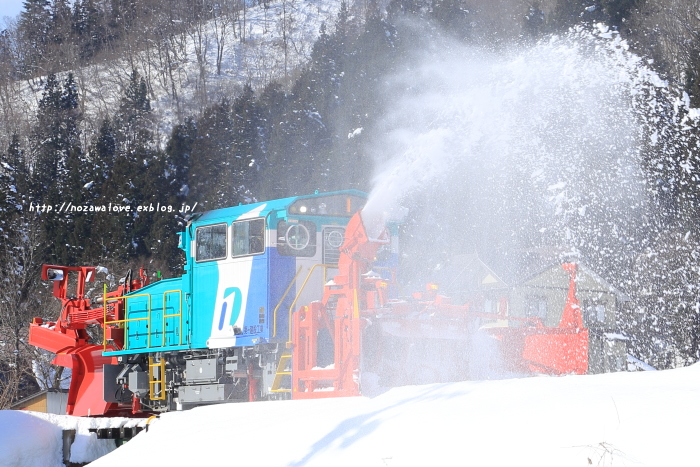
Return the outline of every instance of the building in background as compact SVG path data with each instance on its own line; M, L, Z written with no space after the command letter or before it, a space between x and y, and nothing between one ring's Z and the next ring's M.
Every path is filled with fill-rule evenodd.
M461 255L454 258L445 272L445 276L441 282L445 285L444 292L457 298L462 303L468 303L473 311L502 314L505 318L483 322L482 326L507 326L508 317L539 318L545 326L556 327L560 322L569 289L569 273L562 268L561 254L529 251L494 255L482 258L475 254ZM617 317L630 298L587 267L578 263L577 282L577 297L580 303L585 327L589 329L589 374L627 370L627 338L618 330ZM517 326L516 322L509 326Z
M10 408L13 410L25 410L37 412L64 415L66 414L66 410L68 390L46 389L14 403Z

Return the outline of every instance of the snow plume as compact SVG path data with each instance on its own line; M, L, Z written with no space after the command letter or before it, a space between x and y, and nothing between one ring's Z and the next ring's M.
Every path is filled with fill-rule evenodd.
M609 248L600 238L613 238L626 248L639 248L630 226L646 211L641 161L643 148L653 148L659 120L657 115L658 95L669 96L667 86L639 57L628 51L627 43L601 26L593 31L580 28L527 47L496 51L435 40L398 75L388 79L388 88L396 93L395 106L387 112L373 150L376 155L377 169L365 217L391 213L400 204L412 209L406 227L410 234L408 244L421 252L416 264L437 266L452 254L499 250L553 248L575 254ZM426 259L427 249L435 256Z
M591 29L581 27L534 44L497 50L435 39L405 65L402 72L387 79L387 92L395 95L371 148L376 156L376 175L363 218L390 216L402 205L411 211L403 225L401 283L411 291L428 282L439 282L442 292L456 300L466 290L462 259L474 252L489 265L518 270L536 257L542 262L576 259L588 265L622 289L632 288L637 280L634 263L664 225L653 218L660 208L653 184L673 180L669 154L682 143L682 114L690 114L680 95L650 69L645 61L631 52L620 36L601 26ZM509 277L511 286L518 277Z

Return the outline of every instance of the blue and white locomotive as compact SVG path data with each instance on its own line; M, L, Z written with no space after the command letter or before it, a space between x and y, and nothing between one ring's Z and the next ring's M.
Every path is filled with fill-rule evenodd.
M122 404L139 399L147 411L180 409L206 403L288 397L288 390L281 387L280 378L285 374L284 359L290 339L290 317L293 307L319 298L329 270L337 264L346 226L351 217L365 205L366 195L357 189L289 198L215 210L193 216L180 236L180 247L186 255L185 273L180 277L158 281L126 295L124 319L111 324L123 329L123 348L105 352L104 357L116 357L117 364L104 366L104 393L106 402Z

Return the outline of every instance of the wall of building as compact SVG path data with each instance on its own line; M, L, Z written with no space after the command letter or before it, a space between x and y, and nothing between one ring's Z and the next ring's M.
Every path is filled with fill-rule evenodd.
M14 405L11 409L18 410L25 410L45 413L49 413L63 415L66 413L66 408L68 395L67 392L46 392L42 391L34 396Z
M589 329L589 373L594 374L624 370L627 351L625 342L617 336L610 337L616 331L616 315L620 306L618 295L606 284L587 271L579 269L577 274L576 291L581 307L585 327ZM545 326L556 327L560 322L569 290L569 274L560 266L554 266L513 289L510 299L510 315L520 317L535 316L541 318Z
M45 393L26 401L26 402L14 408L17 410L25 410L46 413L47 411L47 394Z

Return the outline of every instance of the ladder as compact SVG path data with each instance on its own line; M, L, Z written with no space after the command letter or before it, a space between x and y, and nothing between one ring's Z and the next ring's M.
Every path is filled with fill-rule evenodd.
M149 380L150 400L166 400L165 389L165 360L162 358L158 358L156 362L156 357L151 356L149 359Z
M277 369L270 392L275 393L291 393L291 388L283 387L283 383L290 383L292 374L291 369L291 360L292 356L290 351L286 350L280 357Z

